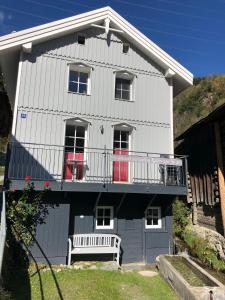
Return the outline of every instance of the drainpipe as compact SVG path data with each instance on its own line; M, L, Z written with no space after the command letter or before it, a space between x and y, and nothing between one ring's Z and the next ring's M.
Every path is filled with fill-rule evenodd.
M225 237L225 186L224 173L223 160L222 145L221 141L220 130L218 122L215 122L214 125L214 129L216 148L217 165L218 177L219 190L220 198L220 202L222 219L223 229L223 234Z

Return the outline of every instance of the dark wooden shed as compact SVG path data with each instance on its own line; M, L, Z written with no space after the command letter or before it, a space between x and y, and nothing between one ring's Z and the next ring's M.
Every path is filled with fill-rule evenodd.
M206 117L202 119L193 125L182 134L176 138L176 141L180 141L179 145L175 148L176 153L185 153L188 157L188 176L189 180L188 187L188 194L187 201L193 204L193 223L201 225L217 231L224 235L225 229L225 183L224 179L225 161L225 104L216 109Z

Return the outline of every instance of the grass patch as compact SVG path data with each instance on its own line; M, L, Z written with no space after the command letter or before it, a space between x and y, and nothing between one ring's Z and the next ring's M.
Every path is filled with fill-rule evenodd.
M0 177L4 176L5 168L4 166L0 166ZM1 177L0 180L0 185L2 185L4 181Z
M3 176L4 175L5 167L4 166L0 166L0 176Z
M149 299L156 300L163 300L161 299L173 300L178 299L174 292L166 282L158 275L154 277L144 277L135 272L126 272L124 273L112 271L94 270L85 270L63 269L60 272L54 271L55 279L51 272L52 271L40 270L39 274L30 275L30 299L34 300L38 299L60 299L59 293L61 293L63 300L99 300L103 299L112 300L145 300ZM20 283L20 287L14 286L13 296L17 299L25 299Z

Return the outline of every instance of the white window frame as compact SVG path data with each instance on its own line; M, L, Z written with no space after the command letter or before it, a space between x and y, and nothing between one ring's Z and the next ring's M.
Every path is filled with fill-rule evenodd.
M113 229L114 227L114 210L113 206L96 206L95 215L95 228L98 229ZM97 225L98 215L98 209L110 209L110 225ZM103 215L103 220L104 218L104 213Z
M76 94L81 95L87 96L91 95L91 77L92 67L86 65L81 63L77 64L78 63L72 64L74 63L70 63L69 65L68 63L68 77L67 75L68 80L67 85L67 89L68 93ZM74 71L80 73L86 73L88 75L87 84L87 91L86 93L82 93L71 91L69 90L70 76L70 71Z
M84 144L84 163L85 161L87 165L87 151L86 151L88 143L88 131L89 123L85 120L77 118L75 119L67 119L65 120L64 129L63 141L64 149L66 146L65 142L66 140L66 128L67 124L77 127L80 126L80 127L84 127L85 131ZM78 180L78 182L85 181L86 173L85 171L85 173L82 180ZM63 171L64 169L64 160L65 158L63 154L63 156ZM65 180L70 182L71 180ZM74 181L73 177L72 180L72 181ZM74 153L76 153L75 150ZM75 130L76 132L76 129Z
M132 146L134 139L134 129L136 128L128 124L122 123L120 124L116 124L111 127L113 127L112 136L112 149L114 149L114 134L115 130L121 131L125 131L129 132L128 149L128 154L129 156L133 148ZM129 161L128 164L128 181L125 183L130 183L131 181L132 176L131 171L131 165ZM125 182L115 181L115 183L123 183ZM113 171L113 166L112 168L112 173Z
M148 229L155 229L159 228L158 229L162 228L162 224L161 211L161 207L157 206L150 206L146 209L145 214L145 228ZM148 225L147 222L147 213L149 209L157 209L158 211L158 224L156 225ZM153 216L152 217L153 219Z
M134 102L135 85L135 81L136 75L128 71L124 70L120 71L115 71L114 74L114 88L113 93L114 91L114 96L113 96L115 100L121 101ZM130 99L128 99L116 98L115 92L116 90L116 80L117 78L122 79L130 80Z

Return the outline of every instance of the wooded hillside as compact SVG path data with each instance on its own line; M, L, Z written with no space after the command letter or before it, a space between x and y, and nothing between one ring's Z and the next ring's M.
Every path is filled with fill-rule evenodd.
M180 94L174 99L174 137L177 137L179 135L194 123L206 116L216 108L225 102L225 75L219 75L221 76L216 76L200 78L196 78L194 81L194 86L190 87Z

